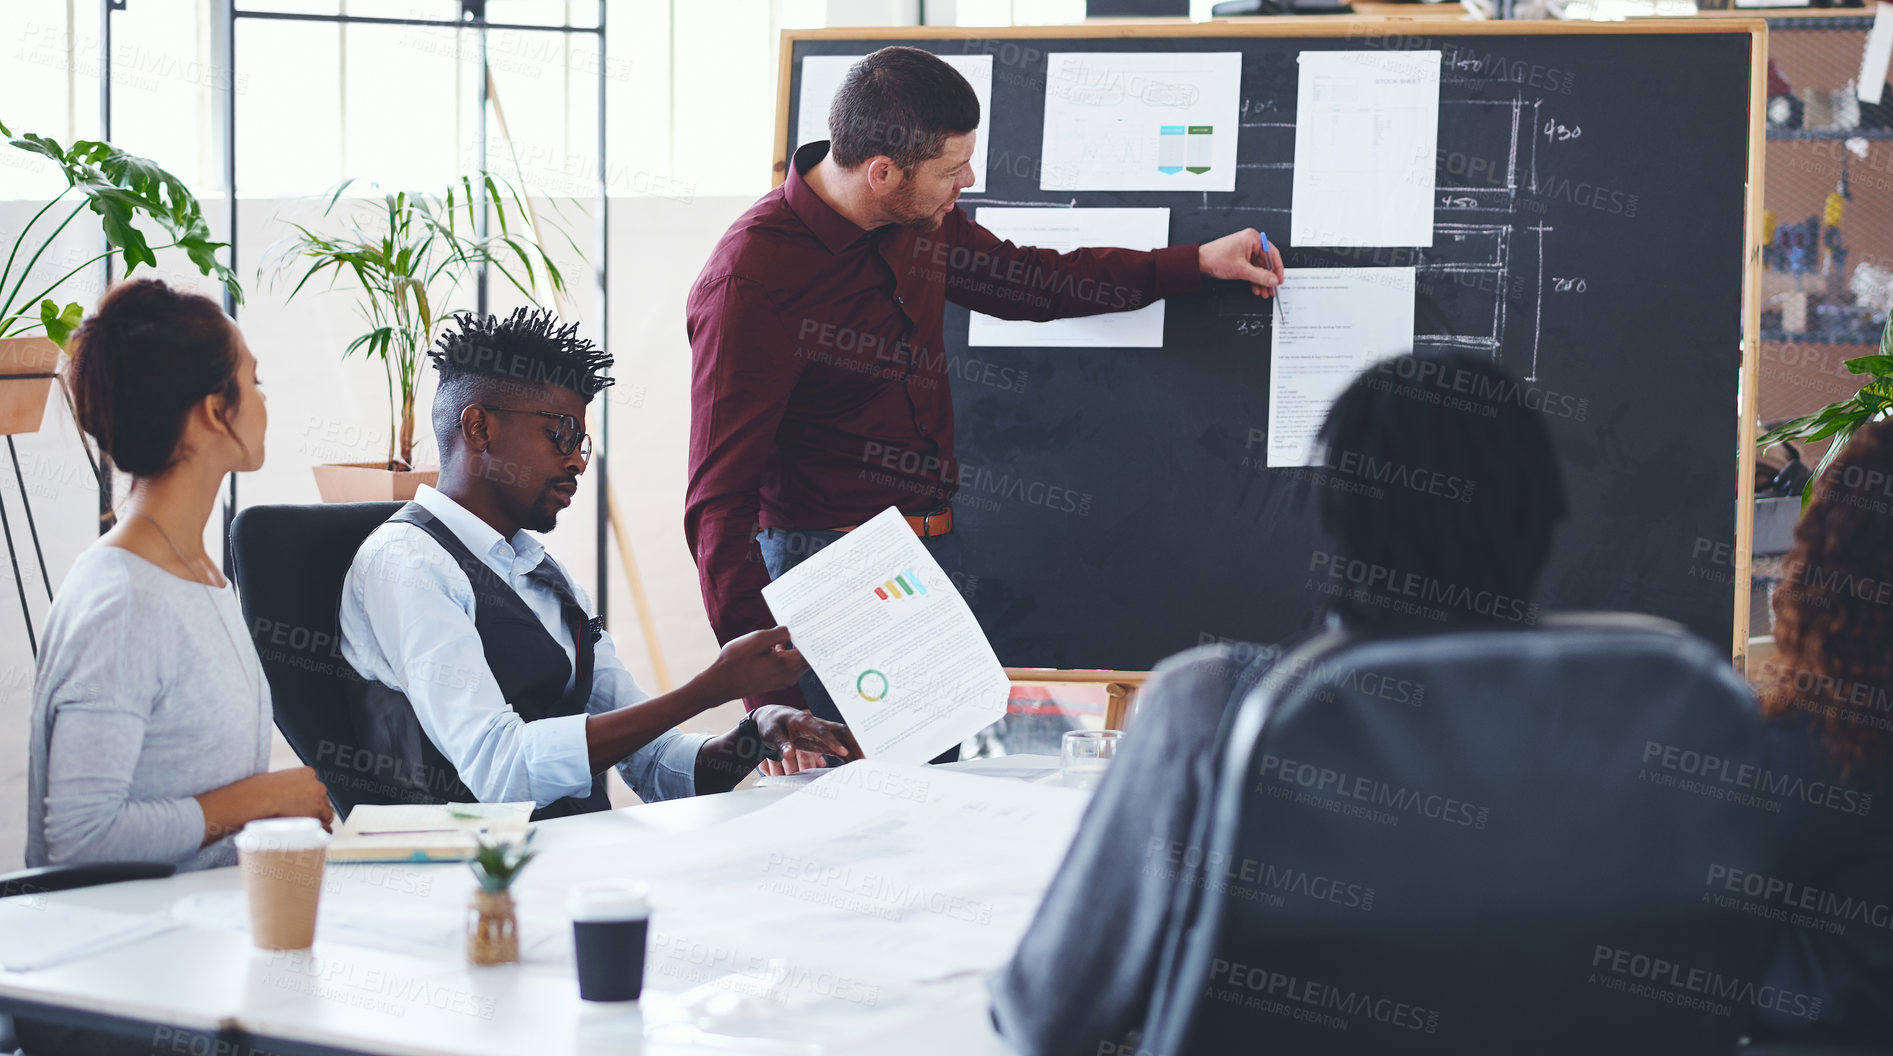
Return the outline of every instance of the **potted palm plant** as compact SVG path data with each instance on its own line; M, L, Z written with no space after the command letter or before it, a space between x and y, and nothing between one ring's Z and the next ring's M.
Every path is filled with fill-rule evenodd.
M414 420L418 383L427 352L450 313L444 309L459 286L480 265L496 271L536 305L541 279L555 293L564 293L564 277L542 248L521 192L498 176L482 173L462 177L443 194L407 191L383 194L377 202L342 198L352 179L330 192L322 217L337 224L331 233L292 223L296 234L272 252L279 279L301 266L302 272L288 298L293 299L313 279L326 274L330 285L349 277L357 288L357 305L368 328L343 349L343 359L358 354L381 362L388 386L389 450L382 462L318 464L314 470L321 497L328 502L410 499L420 484L436 482L439 468L414 464ZM490 204L498 231L482 235L478 222L481 209Z
M0 274L0 435L33 432L39 429L61 350L83 315L80 303L56 300L65 284L108 256L121 259L127 276L141 265L155 266L157 250L182 249L201 274L217 278L239 303L243 296L234 275L214 257L224 243L212 242L200 205L182 181L148 159L133 155L100 141L80 140L67 147L52 139L27 132L17 138L1 123L0 134L9 138L12 147L51 160L65 177L66 187L40 208L15 235ZM62 233L87 209L98 216L106 246L49 282L28 284L29 276ZM171 243L153 246L135 225L137 218L153 222L171 237Z
M1830 441L1828 446L1802 490L1800 506L1804 509L1814 494L1816 480L1839 455L1854 434L1869 423L1887 418L1893 410L1893 313L1889 313L1877 354L1843 361L1849 372L1866 378L1858 390L1846 400L1838 401L1810 414L1787 420L1767 430L1757 438L1757 447L1764 449L1777 443Z

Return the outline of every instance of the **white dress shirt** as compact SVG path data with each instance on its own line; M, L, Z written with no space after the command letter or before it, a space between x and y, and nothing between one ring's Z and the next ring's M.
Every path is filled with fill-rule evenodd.
M490 671L474 621L475 601L470 579L443 547L417 525L394 521L375 530L358 550L345 580L340 615L343 656L360 675L405 693L429 739L457 769L461 780L482 802L532 801L543 807L562 797L588 794L591 782L585 719L649 699L618 659L609 633L596 642L592 691L584 714L526 721L508 704ZM556 593L528 575L543 561L551 562L588 614L589 599L535 537L522 530L509 540L446 495L423 484L414 499L521 596L574 664L568 690L576 679L577 650ZM672 728L617 765L628 785L646 802L693 796L695 760L708 734L684 734Z

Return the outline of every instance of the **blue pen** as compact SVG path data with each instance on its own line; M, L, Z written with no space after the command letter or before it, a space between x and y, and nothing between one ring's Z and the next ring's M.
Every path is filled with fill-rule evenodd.
M1258 230L1261 248L1265 260L1271 251L1271 247L1265 232ZM1279 287L1274 298L1276 309L1281 313L1282 321L1286 323L1286 315Z

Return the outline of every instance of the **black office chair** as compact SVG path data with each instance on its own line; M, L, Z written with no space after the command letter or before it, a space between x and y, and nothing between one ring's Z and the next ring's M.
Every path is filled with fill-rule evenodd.
M342 655L337 611L344 578L357 550L368 535L403 505L394 501L346 504L255 506L239 512L232 525L231 540L242 607L272 692L276 724L303 763L313 768L327 787L338 814L345 816L355 804L395 802L371 763L364 768L344 694L345 681L359 678Z
M0 898L37 894L45 894L115 882L169 877L175 873L175 865L171 863L116 861L30 868L0 875Z
M1746 1022L1744 1003L1702 991L1711 977L1759 984L1769 925L1754 915L1706 904L1710 869L1745 869L1771 876L1769 811L1724 796L1744 786L1717 778L1765 759L1759 711L1725 655L1666 622L1631 615L1563 619L1555 626L1370 640L1327 634L1288 656L1242 704L1223 753L1217 787L1198 820L1207 865L1178 884L1177 928L1168 936L1140 1051L1169 1054L1352 1052L1733 1053ZM1687 1007L1706 997L1723 1006L1722 1015Z

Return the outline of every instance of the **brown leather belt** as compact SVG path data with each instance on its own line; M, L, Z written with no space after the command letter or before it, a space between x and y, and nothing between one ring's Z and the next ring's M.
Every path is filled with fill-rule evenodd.
M953 514L950 506L940 510L919 514L903 514L904 519L919 538L928 538L942 536L951 532L953 527ZM853 525L833 530L848 532L860 526Z

